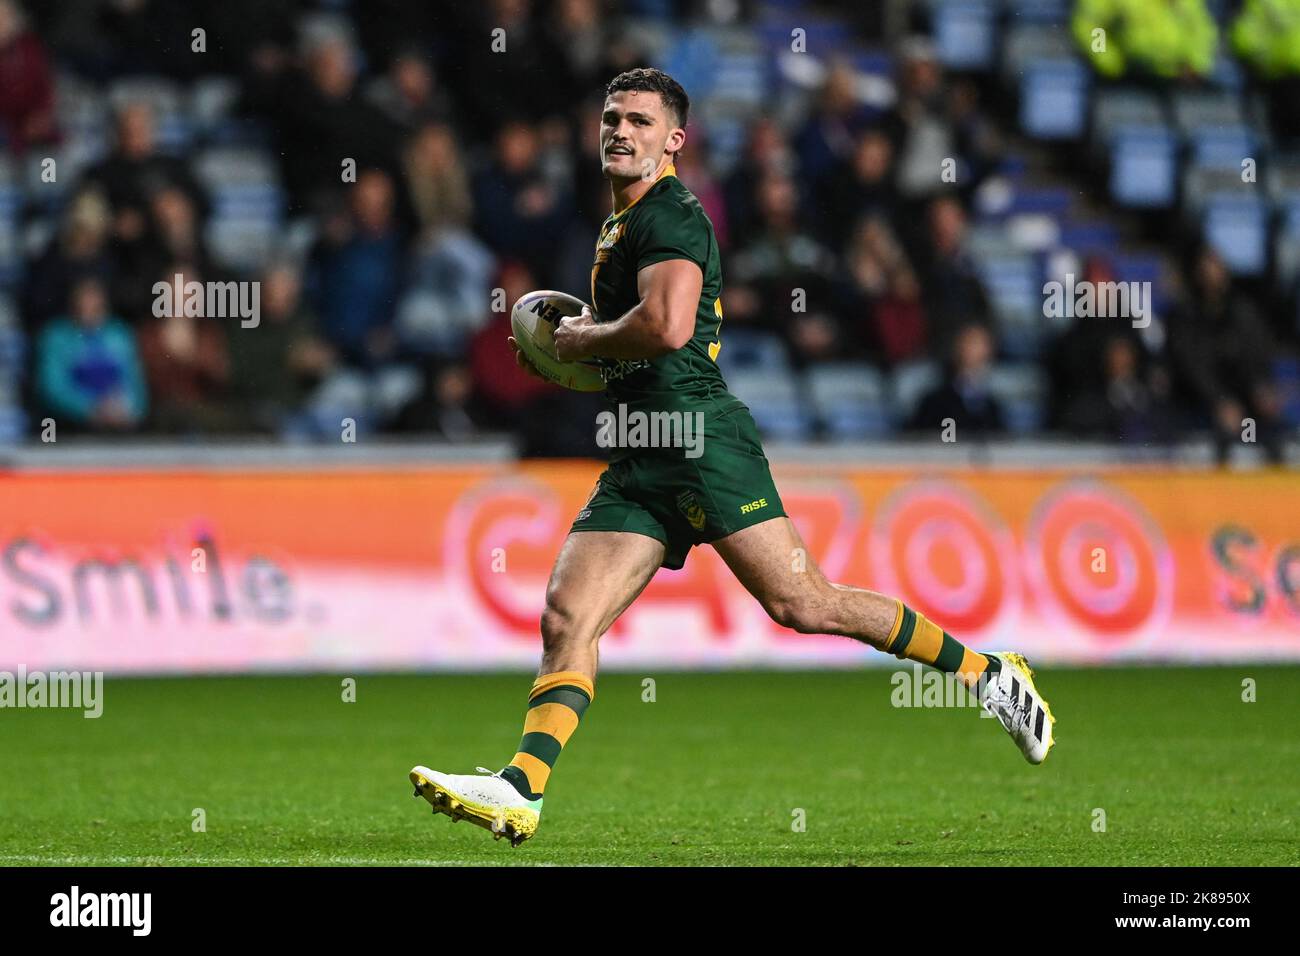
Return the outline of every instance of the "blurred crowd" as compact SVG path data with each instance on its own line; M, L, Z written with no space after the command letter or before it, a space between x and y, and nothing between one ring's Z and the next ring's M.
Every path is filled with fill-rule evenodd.
M210 246L216 196L194 167L199 143L165 144L156 105L144 99L114 103L111 137L75 174L44 242L27 249L11 293L28 347L22 395L33 435L45 415L70 431L188 436L249 434L336 441L345 416L365 431L431 433L462 441L487 432L517 432L528 454L579 454L594 450L589 396L562 394L519 373L506 346L509 304L531 288L560 288L586 296L594 238L610 204L595 152L603 83L651 57L641 24L689 22L694 4L489 0L472 4L361 2L69 0L49 6L0 0L0 120L4 154L18 164L68 141L55 78L68 74L97 89L136 74L187 84L215 73L235 80L230 117L275 164L285 219L299 239L274 247L256 270L233 267ZM1006 145L1005 105L974 77L947 74L933 54L920 4L894 49L893 98L883 103L862 94L861 76L849 62L829 61L801 112L753 116L728 163L717 162L708 118L695 120L677 168L714 223L724 259L724 358L729 334L778 341L795 376L825 363L856 361L884 372L927 361L942 370L900 427L931 429L950 416L980 434L1004 433L1009 423L990 376L1003 347L987 289L967 251L973 192L1000 167ZM1070 434L1140 442L1169 442L1190 429L1209 427L1225 446L1252 415L1269 455L1279 455L1284 428L1270 361L1294 343L1295 323L1269 319L1270 304L1235 280L1212 249L1187 248L1159 342L1125 326L1079 320L1060 329L1036 360L1050 381L1044 425ZM260 324L155 311L155 283L260 280ZM816 8L849 24L863 44L880 46L885 26L847 4ZM1086 261L1087 279L1107 281L1111 267L1101 254ZM758 5L735 3L731 27L742 26ZM937 174L951 158L960 172L953 185ZM193 52L195 26L204 27L206 51ZM503 29L505 53L490 42Z

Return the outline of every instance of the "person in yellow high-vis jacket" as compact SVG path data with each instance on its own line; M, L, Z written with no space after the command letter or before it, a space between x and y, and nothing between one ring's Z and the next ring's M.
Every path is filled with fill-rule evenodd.
M1186 75L1203 76L1212 71L1218 44L1218 29L1203 0L1078 0L1073 17L1072 30L1077 42L1096 70L1104 76L1116 78L1133 71L1140 71L1171 79Z

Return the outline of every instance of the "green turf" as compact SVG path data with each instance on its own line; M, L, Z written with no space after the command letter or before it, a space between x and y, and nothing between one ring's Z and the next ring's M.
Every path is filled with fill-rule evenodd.
M1041 670L1038 682L1058 717L1059 743L1045 766L1030 767L998 726L970 709L896 709L890 705L890 672L656 674L656 702L643 702L640 676L608 675L551 780L539 836L518 850L467 823L453 824L413 797L405 773L417 762L459 773L508 761L518 737L529 676L360 676L355 703L342 703L338 676L107 681L102 719L59 710L0 710L0 864L317 864L344 863L872 865L983 865L1296 864L1300 859L1300 668L1247 665L1223 669ZM1258 703L1241 702L1242 678L1257 681ZM205 810L207 832L192 832L192 809ZM1106 833L1093 832L1095 807L1106 813ZM805 813L806 831L792 830L796 808Z

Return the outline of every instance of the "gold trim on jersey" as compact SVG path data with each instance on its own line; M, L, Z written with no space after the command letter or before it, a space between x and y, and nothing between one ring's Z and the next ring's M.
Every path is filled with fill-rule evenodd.
M596 256L591 273L590 288L592 309L596 308L595 284L600 265L607 261L614 245L623 234L623 225L618 220L639 202L659 181L668 176L676 176L675 164L670 162L655 178L654 183L622 210L611 215L602 226L596 245ZM613 232L606 236L606 229L617 223Z

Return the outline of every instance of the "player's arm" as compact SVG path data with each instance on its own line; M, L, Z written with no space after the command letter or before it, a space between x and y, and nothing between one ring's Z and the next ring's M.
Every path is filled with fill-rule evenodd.
M564 361L593 357L633 360L655 358L683 348L694 333L696 317L704 276L699 266L689 259L673 258L646 265L637 274L640 303L616 320L597 324L587 309L580 315L562 320L554 333L557 357Z

